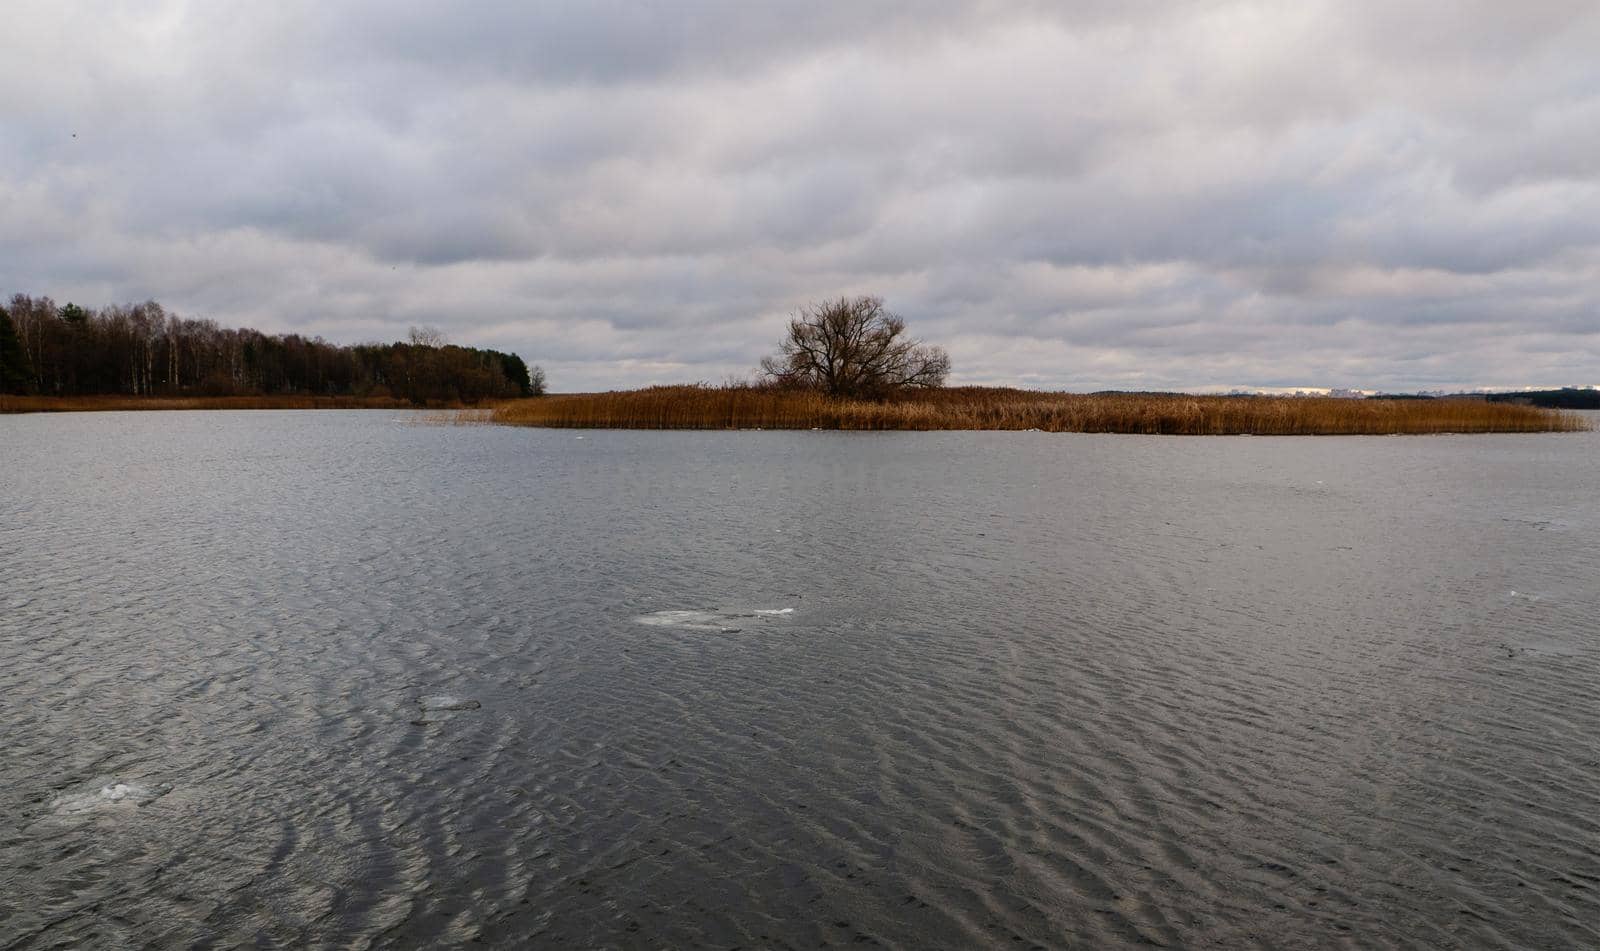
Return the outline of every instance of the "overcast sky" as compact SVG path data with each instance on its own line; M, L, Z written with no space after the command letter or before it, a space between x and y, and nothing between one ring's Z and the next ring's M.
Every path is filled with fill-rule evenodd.
M398 339L411 324L435 324L457 342L512 350L545 367L557 391L724 378L751 370L799 305L839 294L878 293L925 339L951 351L955 382L1073 389L1322 386L1388 388L1600 384L1600 5L1591 0L1347 0L1241 3L1134 0L728 0L517 2L72 3L68 0L9 0L0 34L0 289L92 304L155 299L185 315L348 342Z

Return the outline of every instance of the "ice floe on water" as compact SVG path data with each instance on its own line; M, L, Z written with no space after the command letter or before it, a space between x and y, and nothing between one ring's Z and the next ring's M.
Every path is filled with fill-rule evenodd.
M748 625L792 614L795 610L791 608L757 609L744 611L676 610L664 610L638 616L633 620L640 624L690 630L710 631L720 633L739 633Z
M84 817L98 813L130 810L147 805L169 792L172 788L168 785L116 782L94 784L87 790L57 796L51 803L51 814L60 817Z
M638 616L634 620L638 623L651 626L669 627L692 630L703 630L730 633L737 632L741 629L735 624L738 617L752 615L737 615L728 613L696 610L664 610Z
M418 702L424 712L430 712L447 711L451 712L480 709L481 705L480 701L449 695L436 695L420 698Z
M421 717L411 721L414 725L423 725L448 721L458 713L481 709L481 703L477 700L449 694L441 694L421 697L415 701L421 710Z

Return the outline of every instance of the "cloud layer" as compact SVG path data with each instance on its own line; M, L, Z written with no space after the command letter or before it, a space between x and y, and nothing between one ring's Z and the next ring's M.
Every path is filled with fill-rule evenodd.
M1587 0L1247 3L725 0L456 3L86 4L21 0L0 46L0 288L95 303L154 298L187 315L349 341L398 338L411 323L437 324L460 342L511 349L546 367L557 390L628 386L748 373L798 305L837 294L881 293L919 335L950 349L958 381L1075 389L1323 385L1382 388L1600 384L1600 9Z

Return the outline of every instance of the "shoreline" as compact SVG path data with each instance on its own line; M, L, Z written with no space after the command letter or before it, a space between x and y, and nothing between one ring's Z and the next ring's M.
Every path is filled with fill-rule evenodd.
M474 408L459 401L433 401L423 404L390 397L320 396L298 395L205 397L133 396L72 396L68 397L0 395L0 415L36 413L225 410L315 410L338 409L411 410L457 410Z
M0 396L0 415L40 413L250 410L342 410L445 411L464 417L451 422L554 428L681 430L1002 431L1167 435L1398 435L1581 432L1593 429L1591 421L1573 412L1474 399L1381 400L1322 397L1231 396L1123 393L1083 394L973 387L923 391L878 401L831 398L818 394L753 387L719 387L690 385L466 403L434 401L424 404L388 397L319 396L299 395L202 397L136 396Z

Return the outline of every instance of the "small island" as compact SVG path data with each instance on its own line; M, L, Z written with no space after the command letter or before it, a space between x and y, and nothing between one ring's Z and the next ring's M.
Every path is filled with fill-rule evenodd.
M551 427L661 429L996 430L1179 435L1358 435L1565 432L1589 430L1588 421L1573 414L1532 406L1475 399L1376 400L1325 397L1207 396L1161 393L1061 393L985 387L954 387L904 393L878 399L852 399L758 385L682 385L613 392L559 395L500 403L489 418L501 424Z
M1187 435L1356 435L1559 432L1587 430L1590 424L1575 414L1529 405L1473 399L1360 399L1308 396L1200 396L1177 393L1064 393L988 387L945 387L951 363L945 350L907 338L903 319L888 312L879 297L842 298L803 310L791 320L777 353L763 360L758 378L744 382L651 387L647 389L552 396L501 403L490 417L501 424L550 427L663 429L1014 430L1057 432Z

